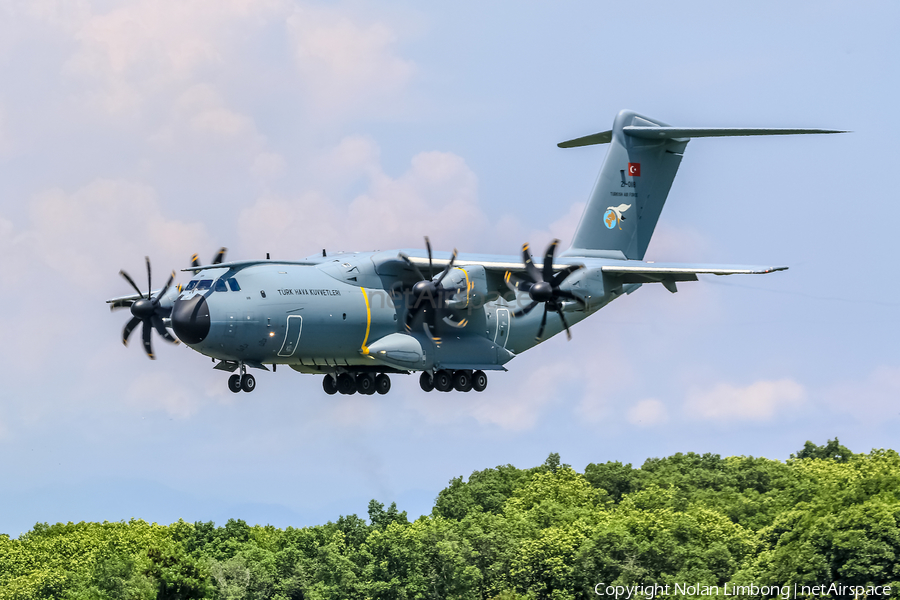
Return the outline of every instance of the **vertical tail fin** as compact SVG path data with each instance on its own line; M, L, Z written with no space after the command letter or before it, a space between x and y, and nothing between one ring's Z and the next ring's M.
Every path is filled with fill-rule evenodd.
M624 109L616 117L612 130L560 143L562 149L609 142L610 147L570 247L564 254L586 256L604 256L642 260L646 251L681 161L683 153L690 138L705 137L802 134L813 133L842 133L836 130L809 129L733 128L678 128Z
M609 141L610 147L580 222L568 254L608 255L615 256L620 252L627 258L639 260L643 258L680 163L688 139L647 139L627 135L624 128L631 126L654 128L667 127L665 123L647 118L630 111L621 111L616 117L612 131L562 143L560 147L572 147Z

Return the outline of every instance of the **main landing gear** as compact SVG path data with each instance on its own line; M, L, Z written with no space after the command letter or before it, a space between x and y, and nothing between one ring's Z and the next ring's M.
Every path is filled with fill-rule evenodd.
M345 395L351 395L358 392L363 395L386 394L391 390L391 381L387 374L360 373L355 375L350 373L341 373L336 378L332 375L326 374L323 380L323 390L330 395L338 393Z
M454 389L461 392L468 392L472 390L483 392L487 386L487 376L483 371L459 370L454 371L440 370L432 374L428 372L422 372L419 382L422 390L428 392L435 390L442 392L448 392Z

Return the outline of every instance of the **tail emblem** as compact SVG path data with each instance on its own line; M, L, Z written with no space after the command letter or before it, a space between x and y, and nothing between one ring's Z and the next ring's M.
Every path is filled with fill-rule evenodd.
M621 226L619 223L626 218L622 215L632 206L629 204L621 204L615 207L609 207L604 215L604 223L608 229L612 229L617 226L621 230Z

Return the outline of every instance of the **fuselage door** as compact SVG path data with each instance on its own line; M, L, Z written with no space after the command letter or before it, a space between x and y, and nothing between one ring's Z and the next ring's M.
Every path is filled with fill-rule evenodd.
M495 333L494 342L499 345L505 348L509 337L509 330L510 314L508 309L504 308L497 308L496 315L497 328Z
M282 349L278 352L278 356L285 357L293 355L299 342L299 338L301 333L302 323L302 316L292 315L287 317L286 333Z

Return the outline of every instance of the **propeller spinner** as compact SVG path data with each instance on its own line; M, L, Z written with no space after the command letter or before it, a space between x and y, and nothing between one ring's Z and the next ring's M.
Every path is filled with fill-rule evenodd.
M151 332L154 328L162 338L171 343L178 343L178 340L169 333L162 319L169 316L172 308L161 306L160 301L168 291L175 277L174 270L170 275L169 279L160 291L154 297L152 293L152 278L149 257L145 257L146 261L148 281L148 291L146 298L134 281L123 269L119 273L133 287L141 298L134 300L130 299L116 301L110 305L111 310L129 307L133 318L124 326L122 341L127 346L129 338L134 330L139 324L143 324L142 333L143 348L150 359L155 359L151 341Z
M422 312L424 325L428 334L434 337L438 321L442 321L454 327L462 327L466 325L466 320L457 323L449 319L445 319L443 313L448 310L447 301L460 292L466 290L465 286L461 287L443 287L443 281L453 267L457 254L455 248L449 262L437 278L433 279L433 265L432 251L429 239L426 235L425 240L429 261L429 273L432 277L427 278L406 254L400 252L399 256L412 268L419 280L411 287L405 322L406 329L410 330L417 315Z
M565 300L572 300L586 307L585 302L570 291L561 289L560 286L570 274L582 267L578 265L567 266L554 275L553 268L553 262L559 241L557 238L548 247L544 258L543 269L539 270L535 265L529 252L528 244L523 245L522 252L525 270L520 278L507 272L505 279L508 287L514 292L526 292L532 300L530 304L513 313L513 317L519 317L527 314L540 304L544 304L544 311L536 339L541 342L547 319L548 310L552 310L558 313L567 334L567 338L571 340L571 334L562 309L562 305Z

